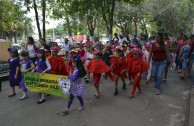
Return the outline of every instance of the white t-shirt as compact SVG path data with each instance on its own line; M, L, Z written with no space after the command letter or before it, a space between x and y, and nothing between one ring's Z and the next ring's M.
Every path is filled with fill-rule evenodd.
M29 56L30 58L34 58L36 56L35 53L34 45L27 45L27 49L29 52Z
M123 42L125 42L126 41L127 43L127 39L125 38L123 38L119 40L119 43L122 48Z
M86 55L86 59L91 58L89 59L93 59L93 54L89 52L87 52ZM92 60L86 60L85 65L86 65Z
M66 43L62 45L62 47L65 51L69 51L69 43L66 44Z

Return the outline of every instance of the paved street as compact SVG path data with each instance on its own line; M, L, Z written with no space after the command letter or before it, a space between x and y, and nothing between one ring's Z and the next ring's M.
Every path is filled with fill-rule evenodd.
M164 82L162 88L163 88L162 93L159 97L154 94L154 82L152 82L148 85L145 86L144 79L141 84L142 85L143 93L138 95L133 99L129 99L129 92L132 88L132 84L127 86L127 91L121 90L122 84L120 84L119 96L113 96L114 89L113 84L110 80L101 80L100 91L101 89L101 98L96 100L93 96L94 92L94 88L92 84L87 84L86 87L87 91L87 95L84 99L86 108L85 110L81 112L77 111L77 107L79 107L79 103L77 99L75 99L70 111L70 114L64 116L61 112L66 105L68 101L60 97L50 96L47 97L47 102L41 105L37 105L36 103L39 97L37 93L30 93L29 98L23 101L20 101L19 98L22 94L17 91L17 96L12 98L8 98L7 95L9 94L10 90L8 82L3 82L2 87L3 91L0 92L0 126L188 126L189 104L189 95L191 87L191 80L180 81L178 73L171 71L167 82Z

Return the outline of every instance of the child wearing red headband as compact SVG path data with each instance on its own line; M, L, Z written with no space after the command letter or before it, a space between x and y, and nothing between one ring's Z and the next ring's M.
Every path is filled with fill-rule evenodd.
M127 70L130 71L131 71L132 77L134 81L133 84L133 89L130 95L130 98L133 98L135 95L134 94L136 90L137 87L138 89L138 93L141 93L141 90L140 85L142 73L147 71L149 69L149 65L147 64L140 58L139 57L141 53L141 50L137 48L133 48L131 51L132 55L132 57L127 59L128 61L127 60L128 65L127 68L128 66Z
M116 53L118 54L115 56L110 56L112 57L111 62L111 66L112 74L113 72L116 76L115 81L115 90L114 95L118 95L118 91L117 87L118 89L118 83L120 77L123 83L123 85L122 89L125 90L126 88L125 79L123 78L127 78L127 75L125 70L126 70L127 63L126 60L126 56L125 58L123 50L119 49L117 49Z
M106 63L102 61L100 57L101 57L100 53L101 52L97 50L93 52L94 55L94 59L91 60L86 67L89 72L92 73L93 73L94 85L96 90L95 97L98 98L100 97L99 84L99 82L101 78L102 73L107 73L109 77L113 80L114 80L114 78L110 72L110 68L105 64Z

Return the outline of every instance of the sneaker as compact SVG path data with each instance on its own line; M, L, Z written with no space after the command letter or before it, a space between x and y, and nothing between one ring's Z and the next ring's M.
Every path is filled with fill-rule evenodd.
M63 110L62 113L67 114L69 113L69 109L67 108Z
M116 87L114 94L115 96L118 95L118 89Z
M126 84L123 84L122 89L125 90L126 90Z
M44 99L40 99L37 103L37 104L41 104L47 101Z
M160 95L160 90L158 89L156 89L156 95Z
M28 98L27 95L23 95L20 99L20 100L24 100L24 99Z

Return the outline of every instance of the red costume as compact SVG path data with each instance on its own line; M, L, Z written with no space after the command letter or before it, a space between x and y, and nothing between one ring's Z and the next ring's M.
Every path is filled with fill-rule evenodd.
M131 73L133 80L134 80L132 94L131 92L130 96L133 97L137 87L138 87L138 92L141 92L140 84L141 80L141 77L142 73L147 71L148 69L149 71L149 65L147 64L141 59L137 57L138 58L135 58L131 57L133 58L128 58L127 61L128 65L128 69L126 70L131 71ZM138 53L140 53L138 49L136 48L135 47L132 51L132 53L140 54Z
M119 58L116 56L114 57L112 57L111 62L111 69L113 74L114 72L114 74L119 76L123 78L127 78L127 76L126 72L123 72L125 69L126 71L127 61L126 57Z
M107 73L111 80L114 80L114 76L111 74L109 66L107 66L105 62L104 62L100 59L94 59L90 61L86 67L89 72L92 73L93 73L94 83L95 87L99 87L99 83L102 73Z

